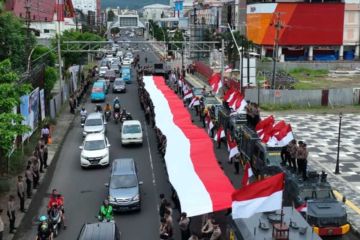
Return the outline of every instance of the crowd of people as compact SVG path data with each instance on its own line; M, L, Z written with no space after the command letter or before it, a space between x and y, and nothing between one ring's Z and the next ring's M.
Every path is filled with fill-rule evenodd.
M288 164L288 165L292 170L295 173L297 173L302 176L304 182L307 178L307 160L309 153L306 143L302 141L298 141L294 139L288 144L288 145L283 147L281 152L282 164L284 165Z

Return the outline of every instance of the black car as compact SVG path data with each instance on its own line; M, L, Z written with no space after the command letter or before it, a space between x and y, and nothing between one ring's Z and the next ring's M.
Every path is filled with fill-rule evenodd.
M84 224L77 239L78 240L120 240L121 235L117 226L114 222L99 222L97 223L88 223Z
M113 93L119 92L121 93L125 93L126 91L126 85L124 80L120 78L116 78L113 84Z

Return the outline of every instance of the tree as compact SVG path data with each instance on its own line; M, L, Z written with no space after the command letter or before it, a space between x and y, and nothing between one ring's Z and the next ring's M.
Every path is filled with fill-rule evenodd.
M30 50L35 44L35 40L34 36L30 33L30 39L27 39L26 31L25 26L21 20L9 12L0 13L0 61L7 59L10 59L13 69L20 71L24 70L27 65L26 46L30 46Z
M174 34L173 41L184 41L184 39L183 34L181 30L177 29ZM182 48L182 44L180 43L176 43L176 45L175 43L176 47L181 49Z
M104 39L98 35L93 33L88 32L82 33L78 31L64 31L62 36L61 37L61 42L68 41L103 41ZM78 64L82 62L85 57L86 59L87 53L73 52L66 52L62 53L62 57L64 57L65 61L65 67L66 69L70 66L74 64ZM91 49L85 44L81 44L83 45L72 45L71 48L73 50L87 50ZM100 45L96 46L92 45L92 49L96 49L100 48ZM51 44L55 47L56 45L56 40ZM64 49L66 45L62 44L62 49Z
M48 66L45 69L45 82L44 87L46 94L46 96L50 97L50 93L54 86L56 82L58 77L58 73L57 68Z
M109 10L108 13L107 19L110 23L111 22L113 21L115 17L115 13L111 10Z
M19 77L16 72L13 71L10 60L6 59L0 63L0 91L1 95L0 102L0 161L4 160L8 155L13 147L14 141L17 135L21 135L29 131L28 127L21 124L23 117L19 114L13 113L13 109L20 104L20 97L25 94L29 93L31 86L27 84L18 84Z

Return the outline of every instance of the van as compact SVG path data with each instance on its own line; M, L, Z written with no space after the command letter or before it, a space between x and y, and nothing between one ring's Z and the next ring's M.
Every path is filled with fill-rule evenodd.
M109 189L109 202L112 207L114 211L121 211L140 210L141 206L140 186L143 182L139 182L135 162L132 158L123 158L121 159L115 159L112 164L112 168L111 172L110 181L106 185Z
M93 85L91 92L91 102L93 102L100 101L105 102L106 98L106 86L104 82L95 82Z
M77 239L78 240L120 240L121 233L120 233L118 228L116 224L113 222L100 222L96 223L88 223L84 224L81 230Z
M122 67L122 79L127 83L131 83L131 67L129 65L125 65L123 66Z

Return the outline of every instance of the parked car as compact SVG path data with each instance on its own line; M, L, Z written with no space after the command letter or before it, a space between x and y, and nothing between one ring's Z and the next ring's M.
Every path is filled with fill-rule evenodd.
M94 112L89 114L86 119L83 130L83 135L85 138L88 134L97 133L106 133L106 129L103 114L98 112Z
M97 222L95 223L87 223L83 225L81 229L78 237L77 240L120 240L121 234L115 222Z
M113 84L113 93L118 92L123 93L121 92L125 93L126 91L126 85L125 81L121 78L116 78Z
M137 170L135 162L132 158L124 158L122 159L115 159L112 164L111 174L109 183L105 185L109 187L109 204L113 207L114 211L118 211L141 210L141 202L140 185L143 183L138 181Z
M122 145L129 144L142 144L143 142L143 133L140 121L136 120L125 120L122 126L121 133L121 141Z
M94 83L91 92L91 97L90 95L91 102L99 101L103 101L103 103L106 99L107 87L105 82L98 81Z
M107 138L105 137L104 133L96 133L92 134L88 134L85 139L82 146L78 147L83 151L81 151L80 160L80 164L82 168L93 166L108 166L109 164L109 149L110 145Z

